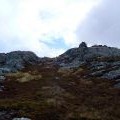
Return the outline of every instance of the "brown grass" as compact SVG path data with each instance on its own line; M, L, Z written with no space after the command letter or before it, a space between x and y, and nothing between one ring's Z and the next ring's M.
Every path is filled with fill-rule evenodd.
M21 82L27 82L33 80L38 80L42 78L42 76L40 75L33 75L29 73L25 72L26 73L22 72L19 72L15 73L10 73L5 76L9 77L13 77L16 81Z
M18 111L18 115L22 117L23 116L31 118L33 120L88 120L120 120L120 89L114 88L115 81L109 81L104 79L92 78L88 79L82 78L82 75L78 78L79 74L83 74L82 72L87 73L86 69L80 70L74 70L68 75L66 75L67 71L59 73L57 68L52 68L38 67L35 66L31 68L31 69L16 73L7 75L7 79L5 83L5 88L4 92L0 93L0 109L9 109L16 110ZM55 79L55 77L59 77L59 79Z

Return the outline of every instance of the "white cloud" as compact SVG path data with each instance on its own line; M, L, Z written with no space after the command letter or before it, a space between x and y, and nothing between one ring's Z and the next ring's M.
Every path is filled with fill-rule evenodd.
M99 4L100 0L10 0L1 0L0 3L0 27L1 25L0 34L0 39L1 45L5 47L4 48L2 47L1 51L6 52L13 50L21 49L22 50L31 50L35 52L40 56L55 56L60 54L66 50L61 47L61 49L56 49L50 47L52 46L48 46L45 44L40 42L40 40L52 43L56 42L55 41L55 39L50 39L53 38L63 38L66 46L71 47L77 46L78 42L75 32L78 25L85 19L92 8Z

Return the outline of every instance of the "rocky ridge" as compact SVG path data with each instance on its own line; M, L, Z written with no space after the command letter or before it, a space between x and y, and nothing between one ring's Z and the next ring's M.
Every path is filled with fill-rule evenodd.
M119 79L120 77L120 49L119 49L112 47L108 47L104 45L105 46L100 45L96 45L91 47L87 47L87 46L85 42L82 42L79 46L78 48L73 48L67 51L58 57L56 59L56 63L60 65L60 67L61 67L65 69L78 68L84 65L85 66L89 69L89 75L86 76L99 77L109 79Z
M67 69L78 68L84 65L86 65L90 71L89 76L93 76L98 77L109 79L119 79L120 75L120 49L114 48L115 47L110 47L99 45L95 45L91 47L87 47L87 44L84 42L82 42L79 46L78 48L74 48L70 49L61 55L55 58L50 58L44 57L46 58L40 58L36 56L33 52L27 51L16 51L5 54L6 53L0 53L0 79L1 81L5 79L4 76L4 74L12 72L15 72L24 69L26 65L43 64L47 66L45 67L51 67L54 65L56 65L60 67L61 68Z
M120 49L115 48L111 47L108 47L104 45L105 46L99 45L95 45L91 47L87 47L87 44L84 42L82 42L79 46L78 48L74 48L70 49L61 55L57 58L57 63L58 61L61 66L75 67L73 66L78 67L79 67L80 64L84 62L94 61L94 59L99 58L103 58L108 57L106 58L110 57L108 58L112 57L116 57L120 56Z
M61 55L55 58L41 58L37 57L34 53L27 51L16 51L5 54L3 53L0 54L0 120L36 120L40 119L45 120L70 120L74 119L78 120L82 119L89 120L120 120L120 95L120 49L99 45L88 47L86 43L82 42L78 48L73 48L67 51Z

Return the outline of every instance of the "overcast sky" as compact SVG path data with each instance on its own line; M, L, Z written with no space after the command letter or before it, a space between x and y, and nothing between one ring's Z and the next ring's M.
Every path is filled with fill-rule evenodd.
M26 50L35 52L38 55L42 57L45 56L53 57L58 55L70 48L79 46L79 43L83 41L87 42L88 45L100 44L119 47L120 45L120 9L119 4L120 6L120 0L0 0L0 52L8 52L16 50Z

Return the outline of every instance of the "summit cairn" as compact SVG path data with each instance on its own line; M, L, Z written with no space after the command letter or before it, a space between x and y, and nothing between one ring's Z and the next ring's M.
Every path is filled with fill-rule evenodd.
M81 42L83 43L80 43L79 48L87 48L87 44L85 42Z

